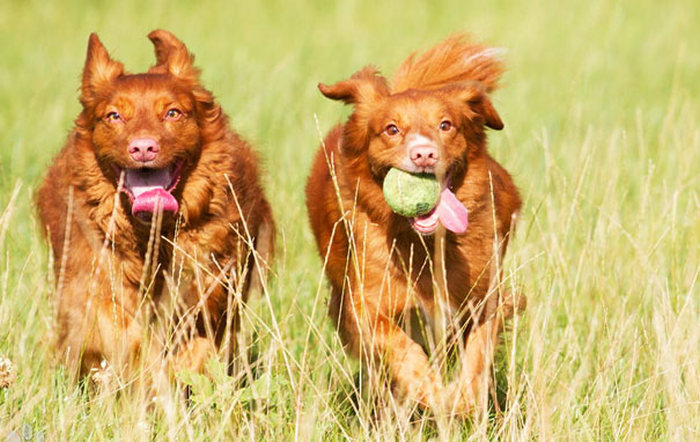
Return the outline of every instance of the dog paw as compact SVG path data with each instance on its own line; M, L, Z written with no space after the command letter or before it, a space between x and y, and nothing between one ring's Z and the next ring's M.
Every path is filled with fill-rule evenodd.
M209 357L215 355L216 348L211 341L202 337L195 337L186 343L179 351L175 357L174 364L175 371L189 371L197 373L203 372L205 363Z
M89 376L90 384L98 393L109 393L115 391L120 388L120 381L118 376L112 366L107 361L102 360L99 367L94 367L90 369Z
M445 387L444 410L450 415L465 418L472 417L479 409L477 400L478 396L476 389L473 385L467 385L457 381L453 381Z

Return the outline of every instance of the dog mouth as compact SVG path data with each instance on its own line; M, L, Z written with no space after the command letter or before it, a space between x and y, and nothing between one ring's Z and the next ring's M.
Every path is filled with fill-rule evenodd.
M422 235L430 235L434 233L441 224L448 230L458 234L462 234L466 232L468 225L468 210L464 205L449 188L449 186L445 186L442 190L437 205L429 212L425 214L409 218L409 222L415 231Z
M124 178L120 178L121 184L120 191L128 195L131 203L132 215L144 221L150 221L155 213L161 210L165 213L177 214L180 205L172 193L181 179L181 171L185 160L181 160L165 168L132 168L122 169L115 166L119 176Z
M439 224L439 217L437 212L436 207L426 214L413 217L409 219L410 224L415 231L422 235L431 235L436 231Z

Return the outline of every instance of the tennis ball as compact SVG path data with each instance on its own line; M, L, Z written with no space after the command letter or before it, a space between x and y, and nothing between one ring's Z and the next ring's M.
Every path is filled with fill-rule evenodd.
M384 197L387 203L393 211L400 215L407 217L412 217L426 213L433 209L436 205L439 199L440 193L440 186L434 175L428 174L412 174L396 168L391 168L388 172L384 179L383 186Z

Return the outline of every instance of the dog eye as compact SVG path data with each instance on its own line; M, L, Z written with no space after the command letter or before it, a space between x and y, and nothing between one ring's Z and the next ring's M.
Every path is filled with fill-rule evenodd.
M391 124L387 125L384 131L387 135L391 136L395 136L396 135L400 132L398 128L395 124Z
M440 126L439 126L442 131L448 131L453 127L452 123L448 120L445 120L441 122Z
M121 120L121 115L117 112L113 111L106 114L105 119L109 122L116 122L120 120Z
M182 113L179 109L175 108L171 108L166 112L165 117L166 120L175 121L179 119L182 115Z

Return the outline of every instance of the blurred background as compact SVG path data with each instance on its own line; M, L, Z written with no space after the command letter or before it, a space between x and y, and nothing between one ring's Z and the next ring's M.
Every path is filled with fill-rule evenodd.
M33 212L33 191L49 162L60 149L80 109L78 90L89 32L97 32L110 54L132 72L142 72L155 61L147 33L159 27L173 31L195 55L204 85L218 97L234 128L258 150L265 163L265 183L280 229L280 253L269 297L282 330L281 351L290 358L317 361L320 378L309 375L313 363L284 371L295 386L294 395L279 393L280 409L293 408L299 397L312 404L347 380L326 363L342 354L325 314L326 290L303 202L303 189L310 162L323 134L351 111L321 96L315 85L344 79L366 64L375 64L387 77L410 52L427 48L453 33L466 32L487 44L505 48L508 70L493 101L507 127L489 135L490 151L513 175L525 201L521 223L507 261L509 282L525 289L530 307L515 338L506 371L513 369L508 400L515 415L489 428L501 436L579 439L685 438L698 435L700 385L698 264L700 231L698 180L700 169L700 2L694 1L447 1L160 1L0 1L0 350L17 365L22 387L0 391L0 436L26 421L61 439L61 413L45 411L73 394L54 370L43 343L51 328L49 263ZM319 431L309 423L337 409L331 406L279 414L287 425L253 432L235 426L227 434L288 437L295 427L308 436L346 435L341 429L370 425L351 418L329 419ZM109 428L114 436L128 437L115 429L139 417L102 417L78 397L69 408L84 421L70 424L73 434L90 435L90 428ZM250 308L260 310L261 324L267 320L259 299ZM270 358L270 374L281 358L275 353ZM264 327L259 328L260 347L266 342ZM319 329L308 339L309 323ZM23 407L27 394L37 399Z

